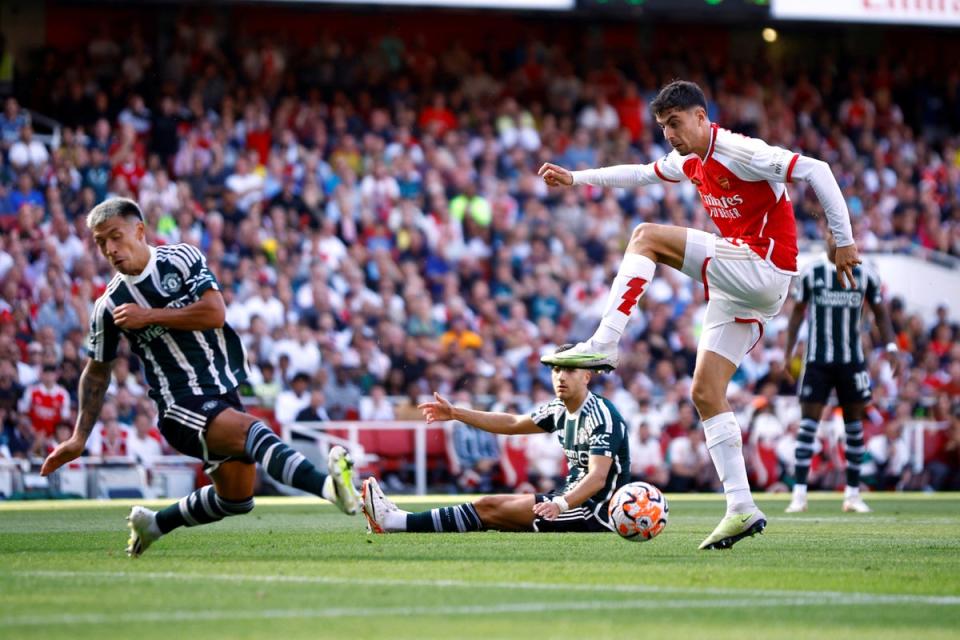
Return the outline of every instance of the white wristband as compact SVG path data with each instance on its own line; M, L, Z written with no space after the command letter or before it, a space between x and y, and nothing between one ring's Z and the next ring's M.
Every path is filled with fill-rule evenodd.
M895 342L889 342L885 348L886 352L892 354L900 352L898 346Z
M561 513L565 512L569 510L569 506L567 501L562 495L553 497L551 501L559 507Z

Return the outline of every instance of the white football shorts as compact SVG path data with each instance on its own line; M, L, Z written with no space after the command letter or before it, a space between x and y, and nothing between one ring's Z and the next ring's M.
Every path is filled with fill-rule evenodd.
M707 309L699 348L715 352L739 366L745 355L762 339L764 323L778 314L787 296L792 276L775 269L748 246L697 229L687 229L686 244L682 272L704 285Z

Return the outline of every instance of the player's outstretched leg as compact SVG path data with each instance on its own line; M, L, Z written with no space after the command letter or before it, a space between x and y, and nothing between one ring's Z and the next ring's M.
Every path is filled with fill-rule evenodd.
M138 557L144 553L150 545L162 536L182 526L191 527L216 522L227 517L249 513L254 507L254 500L253 496L241 501L227 500L218 495L214 487L208 485L183 498L178 502L158 512L139 506L134 506L127 519L130 535L126 551L130 557Z
M858 420L845 422L846 444L845 452L846 462L846 487L842 508L843 512L868 513L872 511L864 501L860 493L860 469L863 455L865 451L862 422Z
M229 460L220 464L210 474L214 484L200 489L170 506L157 512L135 505L127 519L130 531L127 552L131 557L138 557L154 542L162 536L182 526L190 527L216 522L226 517L248 513L254 508L253 493L256 475L255 465L240 460Z
M462 533L482 530L484 527L476 508L472 503L433 509L424 512L412 513L401 510L385 496L376 479L372 477L364 481L362 490L363 502L363 512L367 520L369 530L374 533L408 532L417 533L444 532Z
M615 369L619 363L618 343L627 325L631 313L653 279L657 262L663 263L678 269L682 266L686 240L686 229L645 223L637 226L633 233L620 267L611 287L598 329L591 338L569 349L542 357L540 362L552 366L597 369Z
M336 504L345 514L353 515L357 512L358 498L353 482L353 462L348 452L342 447L336 446L331 449L328 458L328 475L322 473L304 456L286 444L268 427L263 422L257 421L250 425L245 442L245 452L253 459L260 463L268 475L279 482L324 498Z

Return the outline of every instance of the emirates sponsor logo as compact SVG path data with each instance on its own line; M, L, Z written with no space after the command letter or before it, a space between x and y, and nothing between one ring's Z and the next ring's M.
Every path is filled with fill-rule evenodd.
M717 197L707 193L704 193L700 195L705 205L712 207L728 208L742 205L744 201L742 196L738 194L735 194L731 196L725 196Z
M739 194L734 194L730 196L722 196L718 197L708 193L701 192L701 197L708 214L713 218L730 219L736 219L741 218L741 213L737 207L743 204L743 197Z

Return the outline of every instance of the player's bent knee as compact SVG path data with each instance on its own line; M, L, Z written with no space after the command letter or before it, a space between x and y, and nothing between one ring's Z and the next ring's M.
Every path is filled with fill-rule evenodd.
M655 233L655 225L648 223L640 223L633 230L629 243L630 247L636 251L643 249L648 249L652 246Z
M502 496L483 496L473 503L478 515L483 523L488 526L493 526L499 521L498 516L503 504L503 500Z

